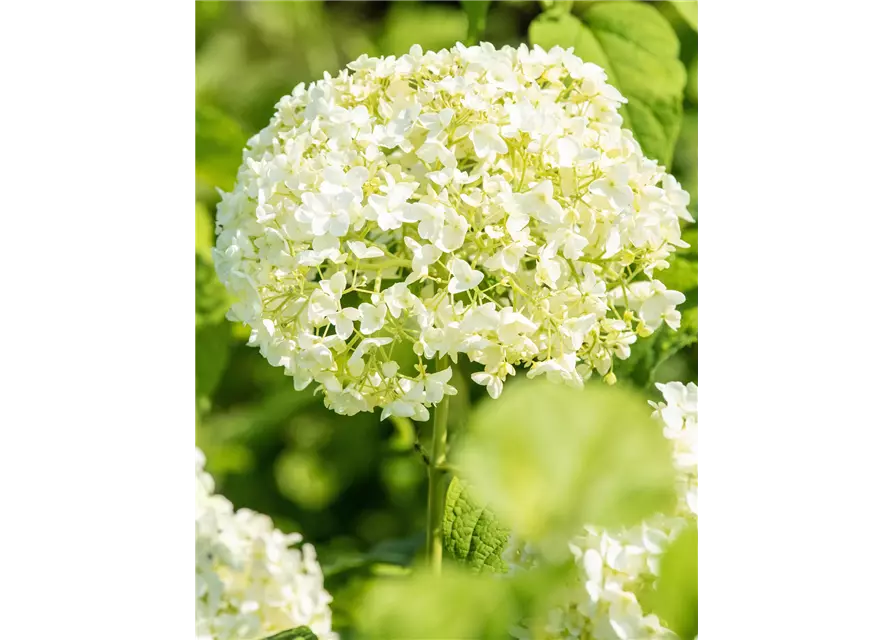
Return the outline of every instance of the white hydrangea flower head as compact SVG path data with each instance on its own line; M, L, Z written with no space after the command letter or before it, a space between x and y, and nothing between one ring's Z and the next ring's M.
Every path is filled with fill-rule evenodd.
M299 390L314 383L330 408L345 415L383 407L382 418L395 414L425 421L437 395L455 393L446 381L430 384L432 358L465 356L484 367L474 379L496 398L516 366L577 387L595 371L613 381L613 358L626 359L638 335L648 335L664 323L678 328L683 294L668 290L656 277L677 247L688 246L681 238L680 220L689 220L688 196L659 163L646 157L617 112L625 98L607 82L604 70L561 48L495 47L485 44L424 53L418 45L401 57L359 58L338 74L296 89L279 101L269 125L249 140L233 192L223 194L217 212L216 271L234 299L229 317L252 327L251 341L273 365L283 367ZM411 343L418 359L413 371L394 368L394 348L403 341Z
M305 543L299 550L291 546L302 541L300 534L285 534L274 528L269 517L244 508L236 511L227 499L214 493L214 479L204 470L205 456L196 449L196 640L256 640L295 627L307 625L323 640L338 640L331 628L330 596L324 588L322 572L313 547Z
M635 526L617 529L587 526L582 534L570 541L569 548L577 567L576 583L569 585L569 599L549 611L541 636L535 635L523 624L512 630L516 638L545 638L551 640L570 638L590 638L594 640L633 640L650 639L673 640L678 636L664 627L655 615L644 613L637 594L658 581L660 558L668 546L689 522L697 519L697 385L671 382L657 385L665 400L651 405L655 408L653 415L662 424L664 435L671 441L680 494L676 513L656 515ZM511 571L522 571L538 563L537 551L514 537L505 555Z
M664 397L664 402L649 402L655 410L653 415L661 420L664 435L672 443L677 473L680 499L691 513L697 515L697 475L698 453L697 445L698 433L697 385L690 383L684 385L678 381L656 385Z

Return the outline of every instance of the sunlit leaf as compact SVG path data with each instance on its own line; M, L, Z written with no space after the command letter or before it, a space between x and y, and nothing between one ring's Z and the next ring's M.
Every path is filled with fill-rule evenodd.
M444 550L462 565L476 572L506 572L507 566L502 556L509 539L509 530L498 522L491 509L481 505L467 485L458 478L453 478L447 492L445 504L443 527Z

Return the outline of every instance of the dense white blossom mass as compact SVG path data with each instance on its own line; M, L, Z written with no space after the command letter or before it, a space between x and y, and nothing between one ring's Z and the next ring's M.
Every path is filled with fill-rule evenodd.
M305 625L310 627L321 640L337 640L338 636L331 631L330 595L324 589L322 572L313 547L305 543L299 550L291 546L302 541L300 534L285 534L274 528L270 518L247 509L234 510L232 504L223 496L214 494L214 481L204 469L205 458L201 451L196 450L196 640L257 640L281 631Z
M586 527L582 534L570 541L569 548L577 567L577 581L568 588L569 599L550 610L541 635L532 635L528 626L520 625L512 634L519 638L611 640L675 639L676 635L662 625L657 616L645 613L639 599L640 590L654 585L659 576L659 564L662 553L688 523L697 519L697 435L697 385L671 382L657 385L665 400L653 404L655 418L661 422L664 434L672 444L679 491L677 512L654 516L636 526L620 529ZM505 555L512 571L521 571L537 562L537 551L515 540Z
M629 357L631 344L665 324L678 329L683 294L668 289L656 278L676 247L683 247L679 220L689 220L687 192L657 162L646 157L617 112L624 99L606 80L605 71L563 49L495 48L487 44L428 53L416 45L403 57L359 58L336 76L298 87L280 100L270 124L249 141L234 190L224 194L217 211L216 269L234 300L229 317L252 327L251 341L273 365L283 367L299 390L316 383L329 407L345 415L384 407L383 414L427 420L428 408L453 392L450 367L436 373L431 359L464 355L483 368L472 377L497 398L507 377L522 365L529 373L579 386L595 371L613 381L612 359ZM418 362L410 367L396 363L394 348L404 340L413 346Z

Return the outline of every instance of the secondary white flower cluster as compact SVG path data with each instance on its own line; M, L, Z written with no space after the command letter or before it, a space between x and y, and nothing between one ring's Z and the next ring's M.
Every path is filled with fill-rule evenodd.
M279 101L270 124L249 141L233 192L224 194L217 210L218 242L214 253L217 272L234 299L229 318L251 325L251 341L274 366L283 366L298 390L317 382L329 407L344 415L384 407L383 414L427 420L428 408L452 392L449 369L433 375L430 359L463 354L484 368L472 377L496 398L517 366L529 366L529 372L578 386L595 371L613 381L612 358L627 358L636 339L665 323L677 329L684 296L654 279L677 246L683 248L679 220L689 220L687 192L658 163L646 157L617 112L624 99L606 80L605 71L563 49L496 48L485 44L430 53L415 45L406 56L381 58L361 57L337 75L297 88ZM395 346L404 340L412 345L419 361L408 370L395 362Z
M664 401L658 403L650 402L662 424L664 436L672 443L677 474L680 500L688 511L696 516L698 511L697 502L698 474L698 409L697 405L698 389L694 383L683 384L679 382L670 382L656 385L664 397Z
M569 586L570 599L549 611L542 630L545 635L533 635L524 625L515 629L514 636L521 638L545 638L549 639L584 638L595 640L639 640L647 638L674 639L676 634L663 626L657 616L644 613L637 594L643 589L654 585L658 577L660 557L670 543L688 523L697 519L697 385L673 382L658 385L665 402L651 403L655 410L653 415L662 422L664 434L672 443L681 497L675 513L655 516L633 527L610 530L598 527L586 527L584 533L571 541L569 547L578 569L578 581ZM515 541L505 555L513 571L523 570L538 561L536 551Z
M234 512L233 505L223 496L214 494L214 481L204 469L205 458L201 451L196 449L196 640L256 640L284 630L307 625L323 640L337 640L338 636L331 631L330 595L324 589L322 572L313 547L305 543L299 550L290 547L302 540L300 534L285 534L274 528L269 517L244 508Z

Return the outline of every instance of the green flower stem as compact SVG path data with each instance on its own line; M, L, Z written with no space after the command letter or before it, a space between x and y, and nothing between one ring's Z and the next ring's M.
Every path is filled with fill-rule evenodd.
M445 396L442 400L434 409L432 440L430 450L430 463L428 467L428 502L426 536L426 549L428 561L433 573L437 574L441 573L443 546L443 516L445 496L444 480L448 472L446 466L447 427L449 403L449 396ZM448 366L446 358L442 358L438 363L438 370L442 370Z

